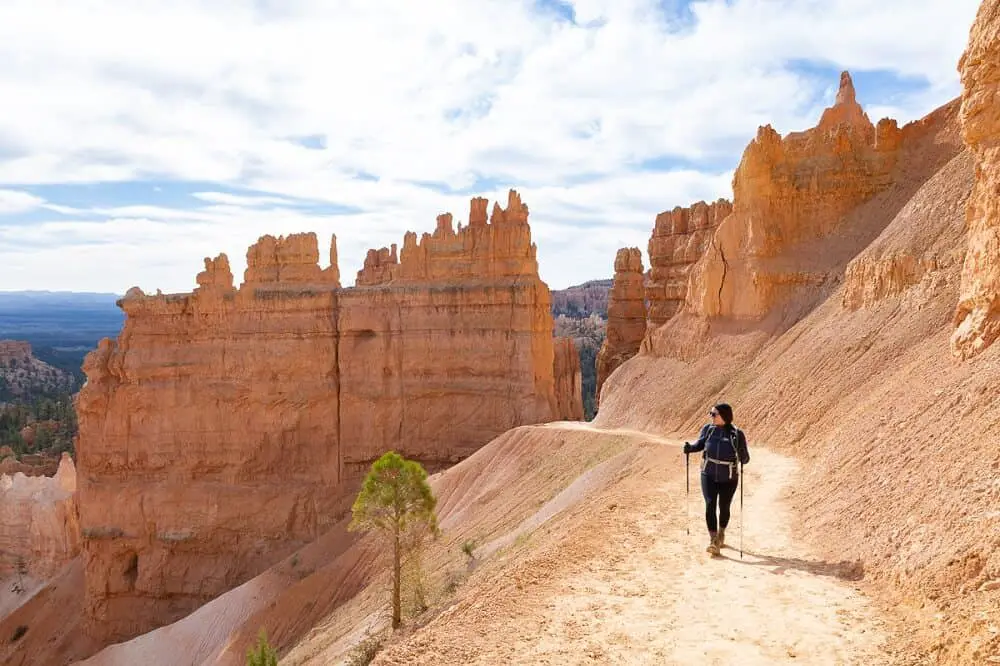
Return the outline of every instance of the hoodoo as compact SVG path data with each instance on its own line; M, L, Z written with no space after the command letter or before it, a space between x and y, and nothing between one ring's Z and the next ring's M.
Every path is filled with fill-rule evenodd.
M121 640L177 619L313 539L346 513L345 498L374 459L392 448L434 470L462 459L497 435L518 425L582 417L578 365L565 348L556 356L548 288L539 278L526 207L512 190L506 209L495 206L489 223L485 217L486 199L473 199L469 225L454 232L450 215L440 216L435 234L406 234L402 251L370 251L355 288L340 288L335 237L330 248L331 266L321 270L316 235L265 236L249 248L243 284L236 289L226 255L206 260L193 294L146 295L134 287L119 304L128 316L118 340L105 339L86 361L87 384L79 395L79 498L86 580L86 610L102 640Z

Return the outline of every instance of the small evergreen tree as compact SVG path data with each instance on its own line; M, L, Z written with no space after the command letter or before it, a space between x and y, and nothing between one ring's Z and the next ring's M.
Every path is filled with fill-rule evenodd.
M268 643L265 630L261 629L257 642L256 647L249 649L247 655L246 666L278 666L278 654Z
M426 480L428 474L418 462L407 460L391 450L374 462L352 507L353 519L348 529L367 531L374 530L388 537L392 543L392 629L398 628L401 623L401 582L403 558L407 551L419 548L423 533L436 534L438 529L435 512L436 500Z

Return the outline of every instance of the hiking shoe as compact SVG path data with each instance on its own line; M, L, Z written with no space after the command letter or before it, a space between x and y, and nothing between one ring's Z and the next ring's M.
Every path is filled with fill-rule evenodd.
M720 549L717 543L718 536L717 532L710 531L710 542L705 551L713 555L720 555Z
M705 550L714 557L721 556L721 551L718 545L712 542Z
M716 542L715 542L718 547L721 548L725 546L725 529L721 527L717 533Z

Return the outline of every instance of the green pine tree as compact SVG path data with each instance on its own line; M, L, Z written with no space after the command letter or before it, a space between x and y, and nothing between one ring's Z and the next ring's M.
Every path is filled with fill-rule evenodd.
M418 462L406 459L391 450L374 462L352 507L353 517L349 529L367 531L374 530L388 537L392 543L392 629L398 628L401 623L401 587L402 561L406 551L420 547L419 538L412 537L423 533L436 534L438 529L435 512L436 500L426 480L428 474Z
M270 646L267 639L265 630L261 629L258 638L256 647L249 649L247 655L246 666L278 666L278 656L276 650Z

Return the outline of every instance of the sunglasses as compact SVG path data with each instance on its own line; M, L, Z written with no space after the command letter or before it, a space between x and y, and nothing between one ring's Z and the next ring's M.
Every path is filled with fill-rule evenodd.
M709 415L714 417L719 415L719 412L715 410L713 410L709 412Z

